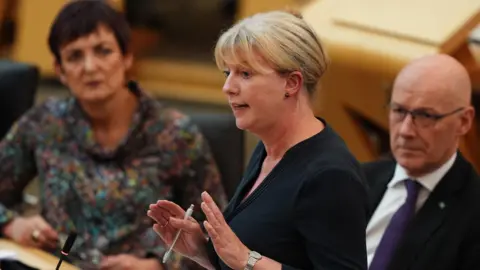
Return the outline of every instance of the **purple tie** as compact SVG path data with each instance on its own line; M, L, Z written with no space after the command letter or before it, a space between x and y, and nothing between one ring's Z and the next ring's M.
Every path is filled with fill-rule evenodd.
M389 263L401 238L403 233L409 222L415 214L415 208L419 192L421 185L416 181L408 179L404 181L407 191L407 198L405 202L397 211L393 216L377 248L369 268L369 270L386 270Z

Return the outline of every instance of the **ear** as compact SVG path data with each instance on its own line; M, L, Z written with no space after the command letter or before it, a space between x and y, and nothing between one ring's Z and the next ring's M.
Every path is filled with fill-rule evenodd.
M475 109L471 106L470 106L466 108L461 116L461 122L459 130L459 135L462 136L468 133L468 132L471 128L475 115Z
M303 76L300 71L296 71L289 73L286 78L286 85L285 90L287 95L291 96L295 95L302 89L303 85Z
M130 70L133 64L133 58L134 58L132 53L126 53L124 56L124 64L125 70Z
M57 76L60 80L62 84L67 85L67 82L65 74L63 68L60 63L57 62L59 61L55 61L53 65L54 65L54 69Z

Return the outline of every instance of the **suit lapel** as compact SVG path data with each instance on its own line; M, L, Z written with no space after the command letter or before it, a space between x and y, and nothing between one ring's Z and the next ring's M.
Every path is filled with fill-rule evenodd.
M382 167L371 172L366 172L367 180L369 183L371 195L369 196L370 210L368 216L369 221L375 210L381 201L386 191L388 184L393 176L395 166L395 162L391 161L382 166Z
M468 164L459 153L457 159L452 167L442 179L434 190L430 195L423 206L416 215L409 228L407 228L403 241L400 245L392 264L398 266L403 265L406 267L394 267L397 269L404 269L411 264L417 255L424 249L425 245L431 238L443 223L449 211L449 205L453 205L458 198L456 194L466 182L464 175L468 170Z

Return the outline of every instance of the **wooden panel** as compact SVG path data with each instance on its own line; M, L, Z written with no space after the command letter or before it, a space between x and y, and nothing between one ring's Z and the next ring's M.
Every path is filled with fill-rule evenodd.
M324 0L313 2L305 7L302 13L305 19L315 30L326 47L332 64L322 82L319 95L316 101L315 108L316 113L326 118L345 140L348 146L358 159L362 161L367 161L377 158L377 154L370 142L366 138L365 132L349 111L353 111L386 130L388 125L384 108L392 81L400 69L413 58L437 52L437 48L432 46L404 41L348 27L344 27L334 24L332 17L332 12L335 7L335 1Z
M139 81L142 87L157 97L190 101L223 105L227 104L227 100L222 91L223 84L225 79L221 71L213 64L186 62L170 61L157 59L155 60L142 60L137 62L134 69L133 78Z
M1 21L2 23L5 18L8 12L7 10L8 4L8 0L0 0L0 23Z
M473 89L479 91L480 89L480 51L476 45L472 44L465 43L455 52L451 55L456 58L459 62L463 64L469 73L471 78Z
M470 43L469 50L475 63L470 66L470 72L473 86L474 90L480 91L480 41L479 43L471 44Z
M322 82L316 102L316 114L324 117L341 136L358 159L362 161L368 161L376 158L378 154L372 144L367 140L368 136L362 128L359 122L355 121L355 117L351 112L361 116L376 125L381 127L386 130L388 125L384 104L385 105L390 89L391 81L380 74L372 73L368 71L356 69L346 66L341 63L332 62L330 68Z
M302 0L238 0L239 4L239 9L237 13L237 16L239 19L247 17L259 12L264 12L278 9L293 8L298 8L305 4L305 3L310 1Z
M117 10L121 12L125 11L124 10L125 0L107 0L110 2L111 6L115 8Z
M335 1L331 0L317 0L306 6L302 13L305 19L316 31L326 46L332 61L340 62L344 65L351 66L356 68L393 76L408 62L412 59L421 56L438 52L438 47L416 43L360 30L355 28L338 26L334 23L332 17L332 13L335 7Z
M53 59L48 49L47 40L49 28L55 16L64 4L66 0L50 0L46 1L30 0L19 0L17 19L17 28L16 39L12 53L12 58L17 61L28 62L38 66L42 75L46 75L50 76L54 75L53 64Z
M348 26L371 31L384 35L397 37L415 42L439 47L441 51L449 53L456 49L459 45L464 43L472 29L477 25L480 20L480 1L476 0L459 0L454 2L451 0L392 0L388 1L382 0L337 0L333 12L333 17L334 21L348 25Z

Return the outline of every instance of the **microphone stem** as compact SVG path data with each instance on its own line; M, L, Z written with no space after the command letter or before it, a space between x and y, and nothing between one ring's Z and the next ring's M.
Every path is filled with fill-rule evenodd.
M59 260L55 269L55 270L59 270L62 263L64 259L64 256L66 255L61 254L61 256Z
M60 259L55 269L55 270L59 270L63 260L61 259Z

